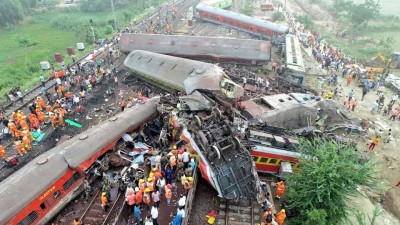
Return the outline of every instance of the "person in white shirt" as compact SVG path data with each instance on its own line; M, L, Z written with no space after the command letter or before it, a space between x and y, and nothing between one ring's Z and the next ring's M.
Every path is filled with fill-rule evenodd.
M186 217L185 216L185 212L184 207L179 207L177 210L177 215L181 214L182 218Z
M186 203L186 196L185 196L181 194L180 197L179 201L178 202L178 206L180 207L184 207Z
M151 213L152 221L153 225L158 225L158 208L156 204L153 204L152 208L151 209Z
M243 88L245 88L245 86L247 82L247 78L246 77L242 77Z
M186 149L185 149L182 155L183 159L184 167L184 169L188 168L190 159L189 154Z

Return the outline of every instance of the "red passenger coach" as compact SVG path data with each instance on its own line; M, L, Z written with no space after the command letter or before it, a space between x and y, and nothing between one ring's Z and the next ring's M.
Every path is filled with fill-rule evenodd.
M297 169L299 163L300 153L296 152L295 148L299 144L296 140L289 138L284 137L279 135L267 133L254 130L250 130L248 136L248 140L253 144L249 149L254 162L255 162L257 172L270 173L278 173L282 162L287 162L291 163L293 171Z
M138 105L117 115L102 123L79 134L37 157L0 183L0 224L13 225L28 225L45 224L55 216L66 204L77 196L81 191L80 187L87 173L96 160L103 156L106 152L112 150L119 139L126 133L134 130L144 123L152 119L158 114L157 107L160 98L155 98L148 100L144 105Z
M217 8L208 5L202 4L198 4L196 7L196 17L202 20L214 23L228 26L251 34L260 37L267 39L274 39L280 36L284 35L288 32L288 28L277 24L265 21L257 20L251 17L241 14Z

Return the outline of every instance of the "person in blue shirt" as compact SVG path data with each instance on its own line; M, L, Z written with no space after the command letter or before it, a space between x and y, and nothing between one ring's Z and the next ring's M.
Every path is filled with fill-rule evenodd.
M194 172L196 164L194 158L191 158L191 163L190 161L189 165L192 169Z
M140 208L138 204L135 204L134 208L134 212L133 212L134 214L134 218L135 216L136 222L142 221L141 220L141 212Z
M172 225L181 225L182 219L182 214L175 214L173 218Z
M165 176L167 183L167 184L171 184L173 175L173 171L171 167L168 165L167 164L164 171L165 175Z

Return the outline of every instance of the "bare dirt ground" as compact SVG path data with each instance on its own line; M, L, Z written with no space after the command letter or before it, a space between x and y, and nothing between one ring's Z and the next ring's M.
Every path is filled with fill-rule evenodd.
M399 121L389 121L389 116L384 116L381 114L370 113L372 103L378 99L375 90L371 90L365 97L364 101L360 101L361 97L362 89L358 86L357 82L353 82L351 86L346 86L345 78L340 78L339 82L344 88L344 94L348 93L351 89L355 91L355 98L359 100L359 104L357 105L354 113L354 117L362 118L368 121L370 126L366 135L357 141L360 151L374 163L376 163L376 169L379 187L383 191L374 190L370 190L369 187L360 187L368 198L361 196L353 197L353 207L358 210L362 210L367 215L372 215L373 208L377 206L382 209L382 213L378 220L378 224L400 224L399 220L400 216L400 187L395 186L400 180L400 170L399 166L400 156L396 147L400 144L398 140L400 133ZM315 4L310 4L308 0L287 0L287 6L292 12L296 12L297 14L306 13L313 19L315 23L326 26L326 29L335 29L337 24L333 17L319 6ZM381 139L374 151L364 152L366 144L380 128L383 132L383 138L387 135L389 129L393 130L393 142L385 145ZM311 53L311 49L306 49L305 66L312 69L314 73L324 75L324 71L317 69L317 62L310 57ZM394 91L386 87L383 92L385 96L385 105L390 101ZM318 76L309 76L307 84L316 89L318 81ZM326 92L335 88L326 86L322 89ZM336 101L342 101L345 99L341 98Z

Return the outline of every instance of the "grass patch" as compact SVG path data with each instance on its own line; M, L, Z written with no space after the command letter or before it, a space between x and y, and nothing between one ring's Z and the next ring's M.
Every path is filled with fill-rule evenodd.
M113 12L89 13L81 12L73 8L71 9L61 9L50 11L44 10L40 12L33 13L31 17L25 18L21 24L12 28L0 29L0 50L3 54L0 55L0 91L1 101L5 101L4 94L17 84L21 86L22 90L26 90L39 82L38 76L42 73L39 62L44 61L48 61L54 64L56 68L60 68L62 65L55 64L54 53L59 52L63 54L66 65L72 62L66 51L66 47L73 47L78 58L79 58L90 52L94 47L86 41L86 36L90 31L89 19L93 19L96 38L110 38L115 32L112 27L113 23ZM116 9L116 20L122 30L128 22L127 19L127 8ZM155 11L154 6L151 10L136 10L137 13L129 19L138 21L144 16ZM85 43L85 52L78 52L75 45L79 42Z

